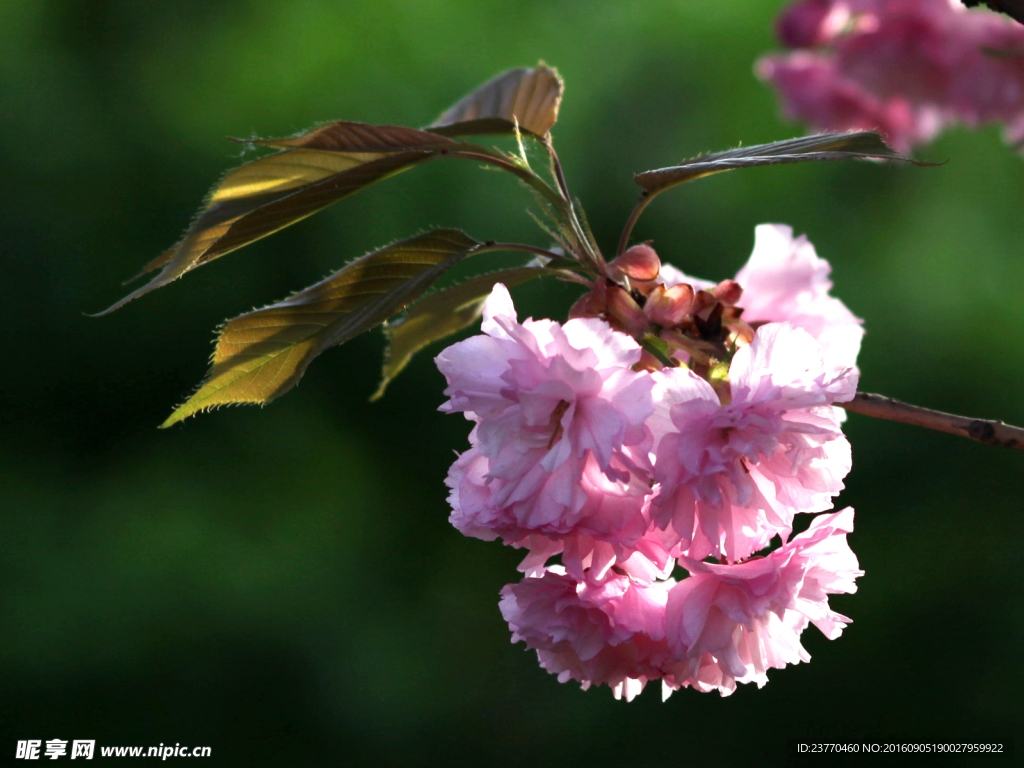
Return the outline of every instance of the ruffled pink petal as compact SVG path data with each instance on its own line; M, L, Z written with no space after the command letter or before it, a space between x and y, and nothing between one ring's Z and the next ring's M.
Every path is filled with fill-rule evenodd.
M660 678L667 657L664 640L664 613L667 594L673 582L662 582L647 586L638 585L625 576L612 578L599 585L581 583L553 568L538 578L530 578L503 588L500 608L512 631L512 642L523 641L537 653L541 666L558 677L560 683L574 678L585 689L592 685L609 685L616 697L630 700L642 690L648 681Z
M832 268L827 261L818 257L813 246L803 235L794 239L792 228L784 225L763 224L755 227L755 244L749 260L737 274L736 279L745 290L738 304L744 309L743 319L747 322L787 322L810 333L821 345L825 356L831 365L855 366L863 335L862 322L838 299L831 296L832 283L829 277Z
M664 575L674 563L662 533L652 529L649 512L650 492L647 482L625 471L628 482L609 479L592 456L585 463L582 474L570 476L564 469L549 476L539 470L515 483L493 478L488 458L475 448L463 453L453 465L446 480L452 512L449 521L465 535L486 540L502 539L506 544L532 550L521 568L533 572L539 571L550 557L561 553L563 563L575 578L601 580L613 565L645 582ZM539 485L521 488L536 476Z
M809 622L815 624L829 639L836 639L850 620L828 608L828 594L856 592L855 579L863 574L845 539L853 527L853 509L848 509L816 518L807 530L765 557L733 565L715 565L687 558L682 562L692 575L671 588L666 605L666 641L675 661L666 666L665 685L669 690L689 685L703 691L716 689L726 696L734 690L737 683L756 682L760 688L767 680L767 670L810 659L798 638Z

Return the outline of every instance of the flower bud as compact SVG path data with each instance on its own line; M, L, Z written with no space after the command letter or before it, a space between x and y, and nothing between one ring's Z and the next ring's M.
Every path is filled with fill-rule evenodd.
M665 328L677 326L687 315L693 303L694 293L692 286L682 283L667 289L662 285L657 285L647 298L644 308L645 313L651 322Z
M643 335L649 329L649 323L644 311L628 293L618 286L611 285L607 286L607 321L615 328L637 338Z
M569 318L594 317L599 317L603 316L607 308L605 298L604 281L598 281L594 288L581 296L571 307L568 314Z
M613 260L610 265L631 279L644 282L654 280L658 277L661 265L660 260L653 248L646 243L631 247L620 256Z
M735 280L727 279L720 282L711 292L719 302L726 304L736 304L742 295L743 289Z

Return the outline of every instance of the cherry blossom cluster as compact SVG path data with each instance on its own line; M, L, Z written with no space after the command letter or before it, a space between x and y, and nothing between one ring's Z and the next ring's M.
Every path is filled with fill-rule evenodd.
M461 413L473 423L469 449L458 457L448 476L452 524L463 534L524 549L523 580L502 589L500 608L515 641L524 641L558 680L610 686L617 697L633 698L650 681L661 680L664 696L684 686L728 695L742 682L766 683L767 670L810 659L799 638L809 622L834 639L850 620L829 608L828 594L854 592L859 563L845 540L853 525L853 509L816 516L801 534L794 535L795 515L830 510L852 464L838 404L856 395L861 323L830 291L829 266L803 237L794 238L788 226L758 226L753 254L734 279L715 284L687 276L659 259L649 244L628 249L574 306L567 321L519 319L505 285L496 284L483 309L482 333L450 346L435 359L448 384L442 412Z
M773 84L780 94L785 114L826 132L859 129L879 130L899 152L928 141L948 125L958 123L974 127L989 123L1002 124L1006 142L1018 146L1024 139L1024 26L987 10L967 10L956 0L799 0L784 11L777 23L778 38L791 53L765 56L756 65L759 76Z

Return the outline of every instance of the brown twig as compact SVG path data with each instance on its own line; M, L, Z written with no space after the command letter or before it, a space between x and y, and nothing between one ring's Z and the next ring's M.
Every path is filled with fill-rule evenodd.
M987 444L1024 450L1024 429L995 420L975 419L912 405L877 394L858 393L852 401L835 404L850 411L871 417L901 422L961 436Z

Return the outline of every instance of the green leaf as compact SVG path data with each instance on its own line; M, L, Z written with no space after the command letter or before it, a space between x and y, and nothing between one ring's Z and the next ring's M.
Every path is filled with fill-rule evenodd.
M879 135L872 131L841 134L824 134L734 149L702 156L676 166L644 172L634 176L634 180L649 193L656 193L678 184L713 174L735 169L768 165L856 158L885 158L906 161L919 165L936 165L911 159L895 152L884 143Z
M388 341L380 386L369 400L375 401L383 395L388 384L403 370L414 354L430 344L466 328L477 320L487 297L495 284L499 282L511 287L539 277L559 275L560 270L536 266L524 266L496 271L471 278L461 283L435 292L419 300L405 316L384 326Z
M535 68L521 68L510 70L491 79L466 96L441 115L428 129L432 132L448 136L494 133L513 133L517 122L521 131L542 138L546 136L556 121L563 91L563 81L554 69L541 62Z
M210 373L197 392L162 424L165 428L199 411L223 404L238 403L266 404L287 391L299 381L309 363L327 348L340 344L392 317L422 295L442 274L466 256L485 246L457 230L441 229L398 242L361 257L324 280L280 302L236 317L225 324L218 334Z
M338 121L286 139L251 140L255 143L284 150L249 162L228 173L208 195L203 209L179 243L149 263L142 274L153 269L161 270L151 281L120 300L99 315L110 313L132 300L181 277L190 270L310 216L337 201L372 184L448 151L455 143L446 137L410 128Z

